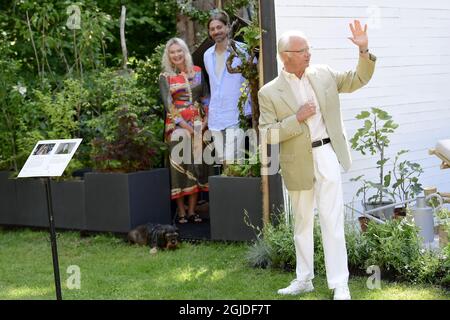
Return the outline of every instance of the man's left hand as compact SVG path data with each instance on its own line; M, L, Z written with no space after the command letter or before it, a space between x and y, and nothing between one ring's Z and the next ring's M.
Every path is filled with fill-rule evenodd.
M366 23L363 31L361 24L359 20L354 20L354 24L350 23L349 25L353 36L348 38L361 49L367 49L368 47L367 25Z

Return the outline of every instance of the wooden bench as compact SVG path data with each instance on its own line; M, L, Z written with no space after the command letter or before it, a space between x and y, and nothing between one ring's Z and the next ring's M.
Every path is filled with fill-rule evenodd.
M450 168L450 159L449 159L444 155L440 152L435 149L429 149L429 153L430 155L434 155L441 159L442 161L441 165L440 166L441 169L446 169ZM443 199L445 204L446 203L450 203L450 193L442 192L437 192L437 191L436 188L430 188L430 190L425 190L425 195L427 195L427 193L436 193L436 191Z
M436 150L434 149L429 149L429 154L431 155L435 155L442 160L441 166L441 169L445 169L450 168L450 159L447 158L442 154Z

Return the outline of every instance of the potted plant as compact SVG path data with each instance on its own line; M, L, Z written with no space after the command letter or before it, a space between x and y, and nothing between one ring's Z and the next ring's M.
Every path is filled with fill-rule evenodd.
M407 160L399 161L401 156L409 152L409 150L400 150L397 154L394 161L393 172L393 181L392 188L396 199L400 202L406 201L419 195L423 190L422 186L419 182L419 177L423 172L423 170L419 163L413 162ZM406 208L408 207L408 203L400 207L394 209L394 218L401 218L406 216Z
M126 106L109 114L106 120L111 121L110 117L116 118L117 124L110 136L93 139L92 158L97 172L85 173L86 205L86 229L92 231L127 232L138 225L148 223L171 223L169 173L166 168L149 170L158 165L157 160L163 149L163 145L151 130L145 126L143 121L151 119L139 119L138 115Z
M262 216L262 203L261 180L260 172L261 166L258 154L256 153L237 163L227 165L222 176L209 176L209 198L211 233L211 239L216 240L248 241L256 239L256 235L250 224L256 227L262 228L263 223ZM280 174L269 176L269 184L270 188L269 192L270 206L273 212L278 212L283 205L282 183Z
M353 179L353 181L363 181L363 186L357 191L357 195L364 193L363 204L366 210L368 210L393 203L394 196L390 188L391 180L391 172L386 172L385 165L390 160L386 156L386 150L390 144L389 135L393 133L399 124L394 123L391 116L384 110L372 107L370 111L363 111L355 117L364 121L364 126L358 129L350 141L352 148L364 155L368 154L373 155L377 154L379 158L376 163L378 172L378 181L371 181L363 179L363 175ZM392 210L383 210L375 214L382 218L390 218L393 214L393 207ZM367 198L368 192L373 189L376 192Z

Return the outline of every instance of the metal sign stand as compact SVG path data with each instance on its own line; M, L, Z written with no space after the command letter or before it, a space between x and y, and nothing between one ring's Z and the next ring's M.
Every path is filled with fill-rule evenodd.
M61 286L59 266L58 258L57 245L55 226L53 212L53 207L51 193L51 181L49 177L44 178L45 183L47 198L47 203L49 223L49 227L51 243L52 255L53 261L54 279L55 283L56 295L57 300L62 300Z
M30 155L19 173L18 178L40 177L45 184L46 191L49 226L52 254L56 296L57 300L62 300L60 275L58 257L56 235L53 208L51 186L51 181L50 177L54 177L61 176L81 143L83 139L78 138L74 139L64 139L42 140L37 142Z

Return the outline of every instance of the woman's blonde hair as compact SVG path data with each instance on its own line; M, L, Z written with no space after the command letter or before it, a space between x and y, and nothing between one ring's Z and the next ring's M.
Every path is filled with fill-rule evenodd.
M175 37L168 40L165 47L162 59L162 66L163 72L167 73L172 75L177 73L176 67L171 62L169 56L169 48L174 44L178 44L182 49L184 53L186 69L187 69L187 73L192 73L193 67L192 57L190 53L187 45L184 40L179 38Z

